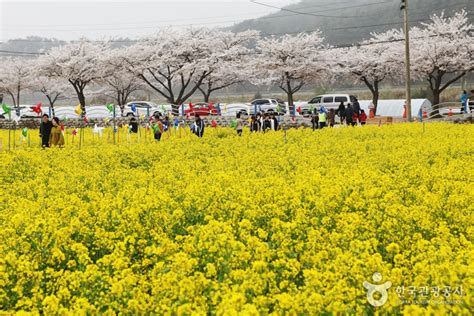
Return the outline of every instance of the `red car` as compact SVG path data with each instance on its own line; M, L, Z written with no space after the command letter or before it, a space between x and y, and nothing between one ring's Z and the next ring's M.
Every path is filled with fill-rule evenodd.
M194 104L190 103L188 108L185 110L185 114L188 115L193 116L197 114L201 116L213 115L217 115L218 113L217 109L214 107L212 103L198 103Z

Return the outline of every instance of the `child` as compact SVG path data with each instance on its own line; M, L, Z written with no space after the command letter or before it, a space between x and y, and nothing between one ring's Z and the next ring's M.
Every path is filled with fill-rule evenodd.
M356 126L358 122L358 114L355 110L353 113L352 120L352 126Z

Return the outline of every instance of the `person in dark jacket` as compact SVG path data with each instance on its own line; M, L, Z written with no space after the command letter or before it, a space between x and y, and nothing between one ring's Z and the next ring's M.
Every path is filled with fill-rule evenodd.
M130 120L129 127L130 125L130 132L133 133L138 133L138 124L136 118L132 117Z
M317 112L317 110L314 110L311 117L312 128L313 130L314 132L314 130L319 128L319 116Z
M354 112L351 104L349 103L345 111L345 117L347 125L352 125L353 121L353 118Z
M358 116L360 115L361 111L360 105L357 98L354 98L354 101L352 106L353 108L354 113Z
M251 119L251 125L250 123L251 132L259 132L261 129L261 124L258 116L252 116Z
M194 132L198 137L202 138L204 133L205 125L204 121L202 120L198 114L196 114L195 119L195 128Z
M271 123L270 119L269 114L264 114L263 125L263 131L265 132L269 130L271 130Z
M337 111L336 112L336 116L337 114L340 118L340 124L343 125L345 120L346 114L346 108L344 104L344 102L341 102L339 106Z
M52 122L49 120L49 116L47 114L43 114L42 119L42 121L40 125L40 136L42 140L42 146L43 148L48 147L50 147L49 143L51 131L53 126Z

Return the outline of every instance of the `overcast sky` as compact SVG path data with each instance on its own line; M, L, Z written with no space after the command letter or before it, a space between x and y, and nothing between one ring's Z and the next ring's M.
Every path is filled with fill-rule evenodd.
M113 1L109 0L81 1L73 0L51 1L31 0L27 1L17 0L0 0L0 35L2 41L14 38L22 38L31 35L69 40L76 39L84 36L92 39L107 37L136 37L153 33L160 27L185 27L193 25L211 27L229 25L240 21L265 15L279 10L258 5L248 0L165 0ZM298 2L298 0L258 0L264 3L279 7Z

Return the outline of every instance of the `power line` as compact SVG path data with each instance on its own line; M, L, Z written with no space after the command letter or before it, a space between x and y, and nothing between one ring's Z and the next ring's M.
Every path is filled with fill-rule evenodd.
M305 12L297 11L289 9L283 7L279 7L259 2L254 0L250 0L251 2L256 4L259 5L271 8L279 9L282 11L290 12L295 13L299 15L305 15L317 17L339 18L354 18L367 17L371 17L371 15L355 16L351 16L345 15L347 16L341 15L335 15L337 16L331 15L324 15ZM390 2L392 1L384 1L382 2L377 2L377 3L361 5L362 6L368 6L381 4Z
M174 27L193 26L204 25L223 24L235 22L241 22L249 19L243 19L239 20L231 19L233 20L216 21L212 22L200 23L174 24L167 25L149 26L125 27L100 28L88 29L52 29L52 31L65 32L77 31L100 30L124 30L147 29L155 29L161 27ZM323 10L319 10L315 12L304 13L290 10L293 14L279 15L273 15L260 17L259 19L271 19L287 17L301 15L305 15L332 17L339 18L342 16L317 15L317 13L333 11L338 10L345 10L353 8L370 6L382 4L392 2L390 1L382 1L382 2L354 5L328 9ZM43 29L45 30L50 27L56 28L57 26L52 25L50 26L45 26L48 28L38 27L34 27L36 31L38 29ZM317 7L321 7L321 5L316 5L312 6L307 6L299 9L305 9ZM98 24L94 25L88 24L87 26L93 27L97 25L113 25L111 24ZM345 2L339 3L337 4L349 3L353 3L353 1L349 1ZM284 12L283 8L275 7L273 8L282 9ZM119 23L119 25L124 25L123 23ZM358 16L361 17L368 17L366 16ZM171 21L177 21L176 19ZM19 29L16 26L15 29Z

